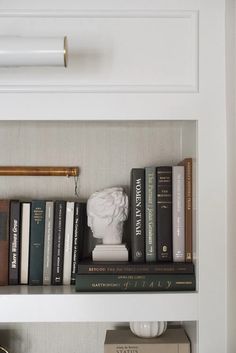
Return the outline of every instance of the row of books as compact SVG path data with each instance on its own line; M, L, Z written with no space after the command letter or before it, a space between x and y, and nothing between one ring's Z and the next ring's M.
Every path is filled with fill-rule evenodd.
M132 262L154 262L159 261L188 262L192 262L192 158L186 158L176 166L167 166L140 168L132 169L131 174L131 238Z
M38 200L34 200L30 202L21 202L17 200L0 200L0 256L1 262L0 281L0 285L9 285L25 284L36 285L48 285L75 284L75 279L77 268L81 255L83 236L83 230L86 219L86 204L79 202L73 202L61 200L54 201Z

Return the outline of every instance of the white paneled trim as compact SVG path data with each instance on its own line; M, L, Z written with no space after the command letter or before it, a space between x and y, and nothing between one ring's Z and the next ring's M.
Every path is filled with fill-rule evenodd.
M57 10L59 9L52 10L48 10L40 9L42 10L27 9L21 10L23 9L7 10L2 9L0 13L0 17L34 17L71 18L191 18L196 15L197 11L191 11L185 10L181 11L175 10L161 11L149 9L151 10L148 10L99 10L100 9L94 10Z
M170 85L84 85L68 85L64 84L56 85L45 85L47 86L39 85L9 85L5 84L0 86L0 93L99 93L138 93L197 93L197 87L190 85L178 85L174 86Z
M15 93L27 93L31 92L36 93L197 93L199 90L199 15L198 11L176 11L172 10L168 11L146 10L121 10L117 11L107 10L91 10L81 11L77 10L73 11L59 10L29 10L1 10L0 16L3 20L16 18L16 21L21 21L25 18L26 20L33 18L44 21L56 19L55 26L59 26L60 20L65 21L71 19L115 19L114 20L130 19L130 28L132 28L132 21L139 19L163 19L167 21L176 19L183 20L189 19L192 29L191 39L192 45L186 57L189 62L189 54L192 58L192 65L189 69L189 73L184 75L189 75L188 80L186 77L178 78L178 82L172 82L166 77L167 84L163 83L163 78L166 74L161 78L157 77L157 71L152 78L150 84L146 82L151 79L145 79L145 74L140 80L140 84L132 83L133 73L129 76L124 84L116 82L118 80L116 76L108 80L108 84L100 83L96 84L96 77L92 79L88 77L88 84L81 84L80 78L72 83L69 75L59 76L53 85L50 81L50 75L42 71L41 77L46 75L49 79L45 83L40 81L36 71L32 72L34 78L33 83L27 82L27 74L25 77L25 83L15 81L9 76L5 72L0 81L0 93L6 93L10 92ZM104 70L101 77L103 82L108 73ZM165 58L169 61L168 65L175 66L174 57L172 64L168 57ZM155 49L155 41L151 44ZM42 35L40 29L38 35ZM146 65L150 64L147 60ZM72 70L76 70L75 66ZM120 54L120 47L118 51ZM138 63L136 64L138 70Z

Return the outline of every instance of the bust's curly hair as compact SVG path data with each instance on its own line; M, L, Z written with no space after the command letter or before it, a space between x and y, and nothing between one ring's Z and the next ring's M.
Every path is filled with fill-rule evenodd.
M101 218L111 218L111 223L114 218L121 222L126 220L128 216L128 198L121 187L114 187L112 188L108 188L101 191L96 192L91 195L87 203L87 214L93 216L97 216Z

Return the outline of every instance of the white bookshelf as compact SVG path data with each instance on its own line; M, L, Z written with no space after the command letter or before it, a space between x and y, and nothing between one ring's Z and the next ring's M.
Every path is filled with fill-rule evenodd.
M1 298L4 303L4 309L1 316L1 321L6 323L17 322L30 322L34 323L41 322L92 322L155 321L157 317L161 320L170 321L194 321L198 320L198 294L194 293L183 293L179 294L175 293L126 293L121 294L117 293L104 294L88 293L75 293L74 288L39 288L35 289L19 286L19 288L9 288L6 295L2 293ZM42 309L35 310L35 303L37 303L37 307ZM60 308L60 310L55 310L55 308ZM16 310L12 311L13 306Z
M94 191L100 188L115 185L128 186L130 169L135 166L143 167L149 164L173 164L190 155L194 160L194 259L196 269L197 289L195 293L75 293L71 287L47 287L30 288L25 286L0 288L0 319L2 332L9 332L4 339L10 342L12 337L11 348L32 353L44 352L60 353L65 351L65 344L73 352L101 352L105 329L137 320L143 321L162 320L180 322L185 326L192 343L192 353L232 353L227 350L226 275L227 271L226 262L227 227L226 218L226 156L225 66L225 17L223 0L165 0L151 1L138 0L135 4L130 0L123 1L103 0L86 2L70 0L43 0L34 5L28 0L9 1L3 0L0 5L0 34L67 35L71 52L68 70L52 69L0 69L0 159L2 165L77 165L81 167L80 196L85 199ZM73 179L53 178L0 178L0 194L2 198L73 197Z

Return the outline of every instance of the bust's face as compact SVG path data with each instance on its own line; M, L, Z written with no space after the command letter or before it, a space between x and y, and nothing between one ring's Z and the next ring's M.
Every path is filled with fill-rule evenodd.
M128 199L122 188L115 187L105 189L100 192L95 192L88 200L87 207L88 225L91 229L94 237L102 239L103 244L120 244L122 239L123 229L123 224L127 217L128 203Z
M91 216L88 216L88 225L91 229L95 238L99 238L102 239L105 235L107 230L106 229L108 225L108 222L106 218L103 218L99 217L92 215L94 216L89 215Z

